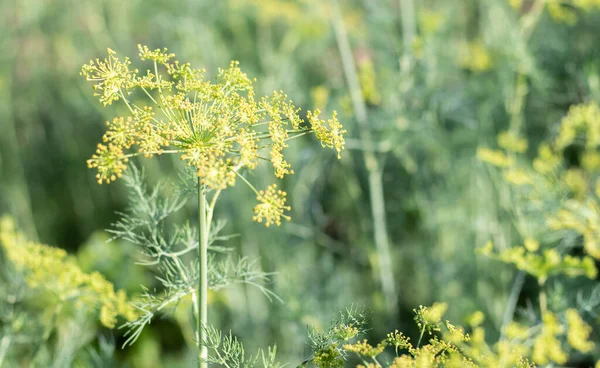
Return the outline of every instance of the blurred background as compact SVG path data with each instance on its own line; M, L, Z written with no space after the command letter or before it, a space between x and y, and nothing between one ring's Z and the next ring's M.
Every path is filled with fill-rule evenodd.
M292 209L292 221L269 231L250 220L254 197L242 184L225 193L215 216L227 220L226 231L242 235L231 242L243 256L260 258L261 270L277 273L270 287L284 302L269 302L258 290L237 286L211 294L210 318L217 326L238 336L248 351L276 343L281 360L297 364L307 357L307 327L325 327L338 311L350 305L367 306L371 320L369 337L378 338L397 328L418 336L412 317L413 308L440 300L449 303L448 319L461 323L468 313L484 311L489 335L497 337L516 272L514 268L476 256L474 250L491 239L504 246L519 243L507 189L474 155L478 146L494 145L497 133L509 129L528 139L531 158L542 140L552 137L570 105L600 98L600 3L583 2L516 0L354 0L225 0L221 1L97 0L3 0L0 9L0 214L11 215L28 238L59 247L76 256L83 269L100 271L117 286L135 295L141 284L152 285L152 274L134 264L137 252L126 243L107 243L106 230L127 204L127 191L122 182L97 186L94 172L85 166L105 128L104 122L123 112L118 105L103 109L80 74L81 65L105 54L107 46L135 60L138 44L170 49L179 59L207 69L209 76L236 59L243 70L257 79L257 94L282 89L303 109L319 108L329 115L335 109L348 131L347 148L341 160L311 137L294 140L287 153L296 173L283 181ZM97 334L115 342L114 362L134 367L176 367L193 365L193 350L186 349L184 334L176 314L157 318L134 346L121 350L122 331L97 328ZM139 160L152 183L173 175L178 163L165 156L159 160ZM528 304L529 280L525 280L518 304ZM259 173L253 180L262 188L273 179ZM181 221L193 215L191 207L179 213ZM90 337L91 347L102 345Z

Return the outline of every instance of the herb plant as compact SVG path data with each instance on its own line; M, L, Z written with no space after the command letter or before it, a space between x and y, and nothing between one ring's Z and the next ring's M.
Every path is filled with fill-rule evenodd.
M138 46L140 61L149 61L151 68L144 73L132 68L129 58L121 59L109 48L107 58L93 60L82 68L82 74L91 84L104 107L120 101L127 107L130 115L116 118L106 124L108 128L94 155L88 161L88 166L97 170L97 183L110 183L121 177L130 159L137 156L150 157L176 153L196 174L196 186L199 216L197 229L188 226L181 228L170 238L164 236L159 225L164 218L183 205L178 199L158 200L156 191L145 193L136 171L128 182L137 200L133 205L139 216L127 217L117 224L114 233L143 247L150 263L161 266L160 280L168 292L159 299L148 291L142 298L147 302L137 305L141 315L139 319L126 325L131 328L128 343L134 342L144 325L149 323L155 313L189 295L192 299L199 365L204 368L213 358L207 352L212 342L221 339L210 332L207 312L209 279L219 268L210 264L209 247L214 229L213 215L220 193L240 180L255 193L258 203L254 208L254 220L268 227L290 219L286 212L291 209L286 203L286 193L273 184L262 190L257 190L243 174L256 168L261 160L271 163L276 177L281 178L294 172L282 153L291 140L313 132L323 146L335 149L339 158L344 146L344 130L334 113L329 120L320 119L320 110L308 111L304 120L299 110L282 91L257 99L250 78L241 71L237 62L231 62L229 69L219 69L215 82L205 80L204 70L192 68L189 63L180 63L165 49L150 50L147 46ZM232 268L243 281L250 283L256 277L264 277L245 270L248 264L243 261ZM186 264L184 260L188 253L197 255ZM228 345L235 347L230 337ZM267 150L268 157L261 156Z

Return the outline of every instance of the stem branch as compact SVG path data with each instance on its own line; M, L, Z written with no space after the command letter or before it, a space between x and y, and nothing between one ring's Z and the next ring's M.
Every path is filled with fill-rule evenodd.
M338 0L335 0L333 8L333 26L338 47L342 62L342 66L348 86L354 112L359 126L358 129L360 138L365 148L363 156L368 173L369 193L371 207L374 241L378 256L378 267L380 281L385 298L387 312L391 314L396 311L397 299L396 286L391 261L391 254L386 221L385 201L383 189L381 164L373 151L372 146L373 141L369 124L366 104L362 95L360 84L349 39L344 25Z
M206 203L206 191L204 186L198 177L198 196L199 218L199 256L198 271L199 275L198 288L199 301L197 311L197 319L196 317L199 351L199 368L208 368L206 361L208 354L207 346L201 344L206 341L207 337L206 329L208 324L207 310L208 298L208 262L207 258L208 240L208 223Z

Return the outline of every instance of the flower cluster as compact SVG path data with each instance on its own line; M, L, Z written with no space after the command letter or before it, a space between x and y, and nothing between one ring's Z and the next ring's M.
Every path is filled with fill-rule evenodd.
M485 331L478 325L484 320L481 311L471 318L472 336L466 333L463 327L454 325L447 320L443 325L442 320L447 307L445 303L436 303L431 307L420 306L415 312L415 320L423 332L427 332L431 337L415 345L411 343L409 338L397 331L388 334L386 338L375 346L369 344L367 340L363 340L343 345L344 352L353 352L364 364L356 367L371 367L375 368L388 367L393 368L426 367L512 367L530 368L534 366L526 358L531 351L519 339L503 340L492 346L488 345L485 339ZM387 360L380 357L387 347L395 347L395 358L385 366L379 362ZM584 328L580 328L578 334L579 339L587 342ZM318 367L326 367L317 363ZM428 330L427 326L435 327Z
M260 203L254 207L254 214L253 221L261 222L265 221L265 226L269 227L273 223L280 226L282 217L287 220L291 220L289 216L284 215L284 211L289 211L291 207L285 206L286 198L286 193L280 190L277 190L277 186L274 184L267 188L266 192L262 190L257 194L257 199Z
M129 158L141 155L148 157L164 154L178 154L187 165L195 168L202 184L213 190L222 190L234 184L242 169L255 169L261 159L270 161L276 177L281 178L294 172L282 153L290 140L308 133L314 133L322 145L336 150L338 157L344 148L344 130L335 112L330 119L323 120L319 118L320 111L307 112L308 122L301 118L299 110L282 91L260 98L255 97L252 79L242 72L238 62L232 61L227 69L219 69L215 82L204 79L204 70L192 68L189 63L180 63L165 49L150 50L147 46L139 46L140 60L151 62L153 67L142 74L132 68L129 58L122 60L109 48L107 58L93 60L83 66L81 74L94 85L94 89L104 105L123 100L131 115L117 118L107 124L108 128L96 152L88 162L88 167L97 169L96 179L100 183L109 183L122 176ZM260 205L255 209L257 222L265 219L265 225L279 224L283 213L285 196L283 192L273 192L269 189L259 196ZM268 149L268 158L261 156L262 149Z
M108 281L98 272L88 273L83 272L72 258L62 249L27 241L20 233L15 230L12 220L8 218L1 218L0 223L0 244L5 250L8 258L15 266L18 271L23 273L26 283L30 288L47 292L55 297L61 303L71 303L74 299L76 308L91 311L97 314L100 321L106 327L113 328L117 322L117 317L121 316L128 320L137 318L136 310L128 301L124 291L115 291L113 284Z
M535 277L543 284L547 280L549 276L561 274L571 277L583 275L593 280L597 275L597 271L593 258L588 256L578 257L567 255L563 256L554 249L545 249L541 254L537 252L539 248L539 243L535 242L530 239L526 239L524 246L517 246L505 249L497 253L494 252L492 242L489 242L484 246L478 249L479 253L506 263L514 264L516 268L522 270Z
M537 208L544 216L544 222L538 227L538 232L545 232L549 229L557 234L571 231L581 236L583 249L591 258L600 259L600 244L597 240L600 233L600 107L594 102L572 106L562 121L556 137L549 142L540 144L537 157L531 163L520 156L529 148L527 141L513 133L507 132L499 134L498 139L500 149L478 148L477 157L482 161L497 167L502 171L504 180L514 187L515 194L523 196L519 201L527 209ZM513 263L518 267L539 278L544 277L550 269L557 271L561 269L568 275L584 274L592 278L597 272L593 260L585 255L580 261L572 257L542 251L543 255L535 254L539 249L529 249L525 243L525 247L504 250L499 257L506 262ZM567 159L574 151L576 156L575 164ZM551 266L547 263L551 260L557 260L556 264ZM576 273L573 267L579 269Z
M431 307L419 306L419 308L414 310L415 316L415 320L420 330L426 330L429 332L440 331L441 320L448 307L447 303L434 303Z

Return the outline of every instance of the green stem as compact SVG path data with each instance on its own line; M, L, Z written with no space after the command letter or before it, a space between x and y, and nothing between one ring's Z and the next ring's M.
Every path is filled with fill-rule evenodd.
M423 338L426 327L426 325L424 324L422 329L421 330L420 336L417 344L417 348L419 348L421 346L422 338Z
M400 12L402 28L403 44L404 49L406 54L412 54L412 51L417 28L416 24L415 7L414 0L400 0Z
M256 195L260 195L258 190L242 175L235 171L236 175L242 179L255 193Z
M540 280L539 283L540 289L539 298L541 317L542 321L547 311L547 298L544 287L545 287L545 280Z
M0 365L2 365L2 363L10 345L11 341L11 337L7 336L4 336L0 341Z
M391 249L386 221L386 213L382 179L383 169L382 165L375 154L372 145L373 141L369 123L366 104L362 95L359 79L350 43L343 20L339 4L339 0L335 0L333 8L333 26L337 44L341 58L342 66L350 94L352 104L358 125L359 136L364 145L363 157L368 174L369 195L375 244L378 256L378 269L381 286L384 294L387 313L392 316L396 312L397 302L397 293L391 258Z
M208 298L208 262L207 258L208 240L208 223L206 203L206 194L205 187L198 178L198 195L199 217L199 257L198 270L199 276L198 286L199 304L198 302L196 321L199 340L199 368L208 368L206 361L208 355L208 351L206 345L200 345L201 342L205 342L207 338L206 329L208 322L207 312Z

